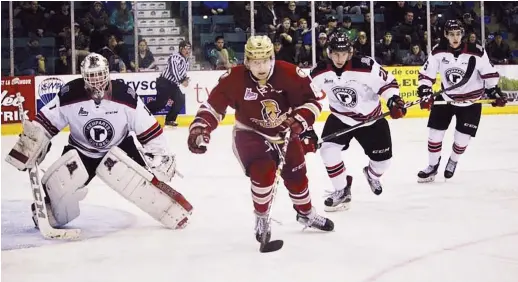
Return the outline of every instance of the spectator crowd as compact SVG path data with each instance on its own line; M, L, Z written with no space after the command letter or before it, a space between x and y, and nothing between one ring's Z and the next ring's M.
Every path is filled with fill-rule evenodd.
M192 14L206 18L232 16L232 34L243 34L242 46L251 32L250 10L254 15L255 33L268 35L274 44L276 59L290 62L306 68L312 66L312 45L314 40L317 61L326 60L328 40L334 33L345 33L353 41L356 54L371 56L384 65L422 65L426 61L428 49L427 41L429 36L433 46L443 39L443 25L446 20L455 19L461 21L465 30L465 40L482 45L482 35L486 35L485 46L490 60L495 64L514 64L518 37L518 2L494 1L485 1L485 15L480 15L480 2L470 1L438 2L432 1L430 17L431 29L429 35L426 28L428 16L425 1L374 1L374 11L370 10L370 1L315 1L315 26L311 25L311 1L254 1L253 8L247 1L198 1ZM70 2L38 2L18 1L13 3L14 27L14 38L22 39L23 45L15 45L15 73L30 75L55 74L72 74L72 47L77 60L76 71L79 71L79 63L89 52L96 52L108 58L111 72L155 71L157 66L154 56L145 40L138 40L138 46L134 46L134 30L137 24L134 19L132 1L75 2L74 33L72 35ZM229 44L223 34L228 31L215 26L210 32L210 41L193 44L193 50L208 68L216 70L227 69L241 63L243 55L238 45ZM5 21L9 14L7 2L2 2L2 39L5 44L9 36ZM172 15L185 15L185 5L171 5ZM6 59L6 45L2 44L2 70ZM486 29L483 34L480 29L482 20L486 22ZM370 21L375 18L374 30L371 30ZM54 42L54 47L48 48L49 38ZM373 55L371 51L371 43L375 46ZM186 17L179 16L185 25ZM374 32L374 43L370 42Z

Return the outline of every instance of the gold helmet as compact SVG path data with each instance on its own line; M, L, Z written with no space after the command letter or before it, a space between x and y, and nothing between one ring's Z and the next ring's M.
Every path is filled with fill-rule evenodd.
M274 54L274 50L273 45L269 37L264 35L262 36L251 36L247 41L245 48L245 57L248 59L267 59L272 58Z

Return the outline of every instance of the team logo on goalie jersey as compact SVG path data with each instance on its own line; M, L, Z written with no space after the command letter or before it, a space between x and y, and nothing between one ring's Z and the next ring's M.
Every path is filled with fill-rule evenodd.
M464 76L465 75L465 71L459 68L451 68L446 70L445 75L447 81L450 85L454 85L458 83Z
M265 128L274 128L280 125L287 117L287 113L281 114L281 111L277 101L271 99L268 99L261 101L262 106L261 113L263 119L261 120L252 118L251 120L255 123Z
M345 107L352 108L356 106L357 104L357 94L355 89L346 87L333 87L332 91L334 95L340 104Z
M98 119L93 119L87 122L83 129L83 133L89 143L93 146L97 148L103 148L110 144L114 136L114 128L111 123L104 119L96 118Z

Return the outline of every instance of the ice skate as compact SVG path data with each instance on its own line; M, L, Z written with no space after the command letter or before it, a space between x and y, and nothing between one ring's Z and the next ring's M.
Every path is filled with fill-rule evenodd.
M305 227L304 229L309 227L324 231L333 231L334 229L334 224L331 220L317 214L313 207L309 214L304 214L300 213L296 208L297 213L296 220L300 223L304 225Z
M451 160L451 158L449 159L444 172L444 176L446 179L450 179L454 175L456 167L458 162L455 162Z
M351 200L351 194L352 176L348 175L346 178L347 184L345 188L334 192L325 200L324 205L324 210L327 212L331 212L349 209Z
M379 180L378 180L371 178L368 172L368 168L366 165L363 170L365 176L371 189L374 194L379 195L382 193L382 186Z
M265 235L265 239L264 242L269 242L271 237L271 234L270 225L268 221L268 217L266 213L262 214L255 212L256 220L255 229L255 233L256 239L259 243L263 242L263 234Z
M418 183L425 183L432 182L435 180L435 176L437 173L440 163L441 158L440 157L438 163L434 166L429 165L428 167L418 173Z
M164 126L170 128L174 128L178 127L178 123L174 121L165 121L165 122Z

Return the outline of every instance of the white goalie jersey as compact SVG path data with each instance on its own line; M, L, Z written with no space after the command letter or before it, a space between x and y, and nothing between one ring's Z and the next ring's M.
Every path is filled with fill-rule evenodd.
M122 81L111 80L112 88L110 97L106 97L97 106L86 91L83 78L78 78L64 85L59 93L53 100L43 107L37 115L35 120L53 137L68 125L70 129L69 144L77 149L86 156L94 158L101 158L114 146L119 144L132 132L136 133L138 141L143 145L151 147L162 148L166 146L166 142L162 129L155 118L147 109L135 92Z
M311 71L311 75L313 79L313 84L327 96L331 113L341 120L345 124L353 126L368 119L378 117L382 115L380 96L386 100L395 95L399 95L399 86L393 75L386 71L370 57L355 56L348 61L342 71L335 68L332 62L322 62L318 64L316 68Z
M440 74L442 90L456 84L463 78L467 68L469 58L473 55L476 59L476 68L474 73L466 84L441 95L445 101L454 101L463 102L458 104L452 103L452 105L461 106L468 106L472 104L468 101L475 101L481 98L484 94L484 89L492 88L496 86L499 80L499 74L490 62L486 52L480 45L476 44L464 43L457 57L449 50L447 43L435 45L432 50L432 54L428 58L427 62L423 65L419 72L419 86L424 85L431 86L435 83L438 72Z

